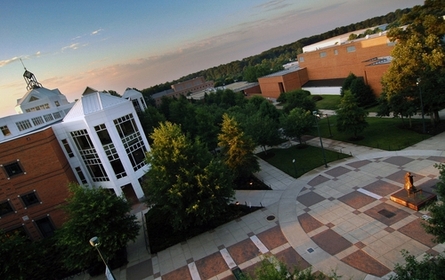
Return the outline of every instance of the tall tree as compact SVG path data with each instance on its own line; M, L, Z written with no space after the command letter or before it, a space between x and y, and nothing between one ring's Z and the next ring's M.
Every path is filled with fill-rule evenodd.
M340 132L345 132L353 134L352 139L358 139L359 134L369 125L366 121L366 117L368 114L363 108L359 107L353 95L347 90L342 98L337 111L336 110L337 118L337 130Z
M254 153L255 145L251 138L246 135L241 129L234 117L224 114L223 117L221 132L218 136L218 146L220 147L226 164L231 169L237 180L247 179L253 173L260 170L258 160Z
M147 174L147 179L143 186L149 204L157 207L176 230L188 228L206 223L217 218L224 213L234 193L232 185L232 177L228 169L223 162L213 157L206 147L198 140L193 141L183 134L179 125L166 122L157 127L151 136L153 143L151 151L147 153L147 161L151 167Z
M305 133L309 132L313 125L315 120L313 115L311 111L308 111L301 108L295 108L287 115L283 115L280 122L284 130L284 134L288 137L296 137L301 145L302 142L302 137Z
M315 102L312 98L310 92L302 89L298 89L290 92L282 93L278 99L277 101L284 103L283 108L284 113L288 113L293 109L297 107L302 108L307 111L313 112L312 111L316 110L316 106Z
M411 100L416 100L418 112L422 110L421 106L423 102L423 111L430 115L433 124L439 121L438 111L442 109L445 105L445 93L443 89L445 85L445 43L443 39L445 35L445 21L443 18L445 4L443 0L426 0L424 6L415 6L408 14L404 15L400 21L402 25L406 25L406 28L393 28L389 30L388 35L391 41L396 43L394 48L391 54L393 58L388 70L384 75L382 79L383 86L388 98L390 98L394 95L402 95L406 101Z
M89 245L89 240L95 236L99 237L102 245L100 250L105 258L109 259L115 256L116 252L126 247L127 243L136 239L140 227L134 215L130 215L130 206L128 202L105 189L99 188L88 188L71 183L69 187L71 194L63 208L67 215L68 219L56 233L57 245L64 250L63 259L64 265L71 270L79 269L83 270L98 262L101 263L98 253Z
M439 169L440 174L439 181L437 184L437 193L439 197L440 197L442 201L438 203L433 204L429 209L431 217L425 225L425 228L427 232L434 235L437 243L445 243L445 204L443 203L445 199L445 164L439 164L434 167Z

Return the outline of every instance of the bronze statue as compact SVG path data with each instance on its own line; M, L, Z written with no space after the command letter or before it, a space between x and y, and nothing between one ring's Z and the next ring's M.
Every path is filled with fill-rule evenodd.
M417 191L416 188L413 183L413 178L414 176L409 172L408 171L405 175L405 182L404 187L406 191L407 189L408 196L409 196Z

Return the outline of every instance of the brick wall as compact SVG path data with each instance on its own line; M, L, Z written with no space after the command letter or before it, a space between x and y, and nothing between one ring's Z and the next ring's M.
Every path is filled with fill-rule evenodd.
M390 56L393 46L385 35L381 35L367 39L363 39L343 44L320 49L315 51L304 53L298 56L300 67L306 67L309 80L318 80L338 78L346 78L351 72L357 76L364 77L366 82L371 86L377 96L381 94L381 78L390 65L384 64L372 66L367 66L372 63L369 60L376 57ZM356 49L351 51L352 47Z
M0 144L0 164L4 165L19 160L21 166L25 173L8 178L7 174L2 166L0 169L0 203L9 199L12 206L16 213L12 213L2 216L0 220L0 227L6 231L23 225L31 238L35 240L40 239L41 235L33 221L48 216L56 228L61 226L64 220L64 214L58 207L63 204L68 195L67 183L77 181L51 128L50 128L17 138ZM35 192L41 203L34 204L26 208L19 196L29 193Z

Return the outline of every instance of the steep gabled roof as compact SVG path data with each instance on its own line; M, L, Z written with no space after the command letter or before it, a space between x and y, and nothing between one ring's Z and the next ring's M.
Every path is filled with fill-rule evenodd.
M17 100L17 106L21 105L25 103L31 102L35 100L43 99L54 96L58 96L62 93L57 89L50 90L46 88L42 87L38 88L35 88L31 90L28 91L22 98Z

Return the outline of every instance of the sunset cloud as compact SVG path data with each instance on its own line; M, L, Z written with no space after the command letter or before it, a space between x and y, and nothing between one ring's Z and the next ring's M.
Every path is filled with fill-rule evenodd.
M92 32L91 33L90 35L96 35L100 33L100 32L104 30L101 28Z
M6 66L7 65L15 61L20 59L20 57L14 57L9 59L3 60L1 60L0 63L0 67Z

